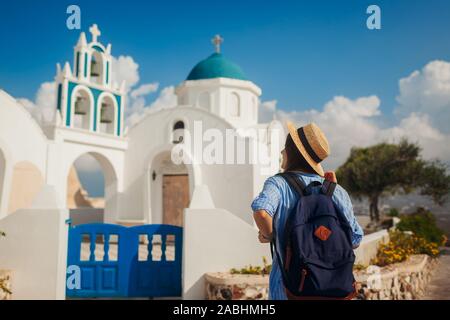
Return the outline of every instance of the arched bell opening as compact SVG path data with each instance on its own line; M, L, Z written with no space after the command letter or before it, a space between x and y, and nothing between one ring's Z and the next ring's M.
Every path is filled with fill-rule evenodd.
M92 106L93 102L91 97L86 89L82 88L82 89L77 90L74 96L73 103L74 116L73 127L77 128L89 130L91 129L92 110Z
M102 55L100 52L94 51L94 52L91 57L90 72L90 77L91 81L98 84L103 85L104 81L104 76L103 59Z
M100 101L100 126L99 131L102 133L111 134L115 134L116 124L116 107L113 98L109 96L104 96Z

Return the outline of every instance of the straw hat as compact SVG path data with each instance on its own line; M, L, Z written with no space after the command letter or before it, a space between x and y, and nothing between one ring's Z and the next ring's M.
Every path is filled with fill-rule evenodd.
M287 123L287 127L292 138L297 148L311 167L321 176L324 176L324 171L320 163L329 156L330 150L328 140L323 132L315 123L311 123L297 129L296 128L293 123L288 121Z

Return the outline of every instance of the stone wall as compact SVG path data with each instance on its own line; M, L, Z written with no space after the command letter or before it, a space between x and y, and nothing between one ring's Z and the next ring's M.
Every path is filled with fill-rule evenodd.
M357 284L358 295L356 299L363 300L406 300L419 299L423 294L426 286L437 263L437 259L432 259L426 255L414 255L404 262L390 265L385 267L370 266L363 270L355 271L354 273ZM225 272L205 273L206 287L206 296L208 300L263 300L268 299L268 288L269 276L232 274Z
M383 244L389 242L389 234L387 230L381 230L364 236L359 246L355 251L356 258L354 263L367 266L371 263L370 262L377 254L380 244Z
M357 299L364 300L408 300L419 299L424 293L425 288L429 281L433 270L438 262L438 259L433 259L426 255L415 255L410 257L407 261L390 265L385 267L369 266L366 270L355 271L355 277L357 281L358 294Z
M0 300L9 300L11 299L11 295L10 293L12 289L11 278L11 272L7 270L0 270L0 283L9 291L6 291L1 288L0 289Z
M269 275L248 275L232 274L224 272L218 272L216 273L208 273L205 275L206 285L206 298L209 300L268 300L268 284Z

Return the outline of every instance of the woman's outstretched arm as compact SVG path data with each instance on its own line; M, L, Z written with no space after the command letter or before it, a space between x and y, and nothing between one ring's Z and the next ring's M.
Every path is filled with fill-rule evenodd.
M262 242L270 242L272 235L272 217L266 212L268 211L261 209L263 210L258 210L254 212L253 216L256 224L258 228L260 231L260 235L259 240Z

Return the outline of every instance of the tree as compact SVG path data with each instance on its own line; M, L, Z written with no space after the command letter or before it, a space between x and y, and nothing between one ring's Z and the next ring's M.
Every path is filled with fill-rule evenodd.
M403 139L397 144L382 143L366 148L352 148L348 159L336 172L339 183L357 198L367 197L370 205L369 209L371 221L379 222L379 209L378 205L380 197L386 193L395 193L401 191L408 193L419 188L421 194L431 196L434 201L441 204L445 201L450 191L450 177L444 164L438 161L425 161L420 156L421 149L418 145Z

